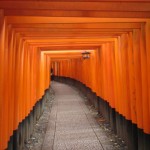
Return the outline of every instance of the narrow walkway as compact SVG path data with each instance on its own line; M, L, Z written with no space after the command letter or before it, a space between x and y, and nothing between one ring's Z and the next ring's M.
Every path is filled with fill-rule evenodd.
M44 141L42 148L42 150L110 150L114 149L104 132L99 126L99 125L93 116L92 116L90 111L83 100L83 99L76 90L75 90L69 86L61 83L53 82L52 85L53 90L54 88L55 94L55 100L54 100L51 112L48 126Z

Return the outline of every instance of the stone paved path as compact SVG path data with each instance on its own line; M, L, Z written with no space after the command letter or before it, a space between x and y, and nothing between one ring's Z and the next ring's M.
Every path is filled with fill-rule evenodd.
M53 90L54 89L55 93L55 97L52 108L49 120L48 126L43 145L42 146L42 150L114 150L112 144L108 139L108 138L95 119L91 114L91 113L87 106L83 100L83 99L76 90L69 86L61 83L53 82L52 85Z

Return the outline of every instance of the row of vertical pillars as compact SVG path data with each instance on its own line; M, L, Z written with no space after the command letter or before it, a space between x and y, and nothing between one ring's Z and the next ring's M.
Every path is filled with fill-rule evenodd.
M129 120L128 120L122 115L118 113L115 109L110 107L108 102L100 97L97 96L96 93L92 92L92 90L84 84L76 80L66 77L59 77L55 76L54 79L54 80L68 84L74 86L86 96L90 102L96 109L98 113L102 114L102 115L110 125L111 128L113 132L119 136L119 137L125 141L127 145L129 150L150 150L150 134L145 134L142 129L139 129L136 124L134 124Z
M10 138L9 143L8 141L8 146L7 150L22 150L24 146L26 141L30 138L32 133L33 133L34 125L36 124L44 110L44 106L47 99L48 94L49 94L48 90L46 90L45 93L45 95L37 102L28 116L19 124L18 129L13 132L13 134Z

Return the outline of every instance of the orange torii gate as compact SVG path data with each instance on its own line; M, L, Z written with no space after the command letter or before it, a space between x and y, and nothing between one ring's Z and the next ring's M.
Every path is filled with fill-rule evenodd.
M50 79L50 67L55 64L55 75L73 78L83 83L87 86L120 115L137 126L144 135L144 141L150 134L150 83L150 57L150 4L149 0L121 0L123 1L115 0L103 1L97 0L93 1L87 0L77 0L75 3L73 0L59 1L55 2L54 0L48 1L38 1L34 0L28 1L9 1L0 1L0 90L0 150L5 150L8 146L8 142L14 131L18 129L19 124L28 116L37 102L42 98L45 90L49 87ZM82 60L80 55L83 50L92 50L91 55L91 59L86 60ZM77 54L72 54L71 50L78 50ZM68 51L68 55L63 53L64 49ZM54 54L57 51L59 55Z

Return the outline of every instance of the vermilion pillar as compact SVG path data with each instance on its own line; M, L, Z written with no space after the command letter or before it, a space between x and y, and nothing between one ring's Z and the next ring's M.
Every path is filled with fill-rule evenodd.
M2 133L3 127L2 129L3 125L2 121L3 119L3 106L4 92L3 94L4 86L4 71L3 73L4 69L4 29L3 31L4 27L4 14L3 10L0 9L0 44L1 42L0 47L0 57L1 55L0 64L0 128L1 126L0 131L0 149L2 149L3 145L2 147L3 139L3 131Z

